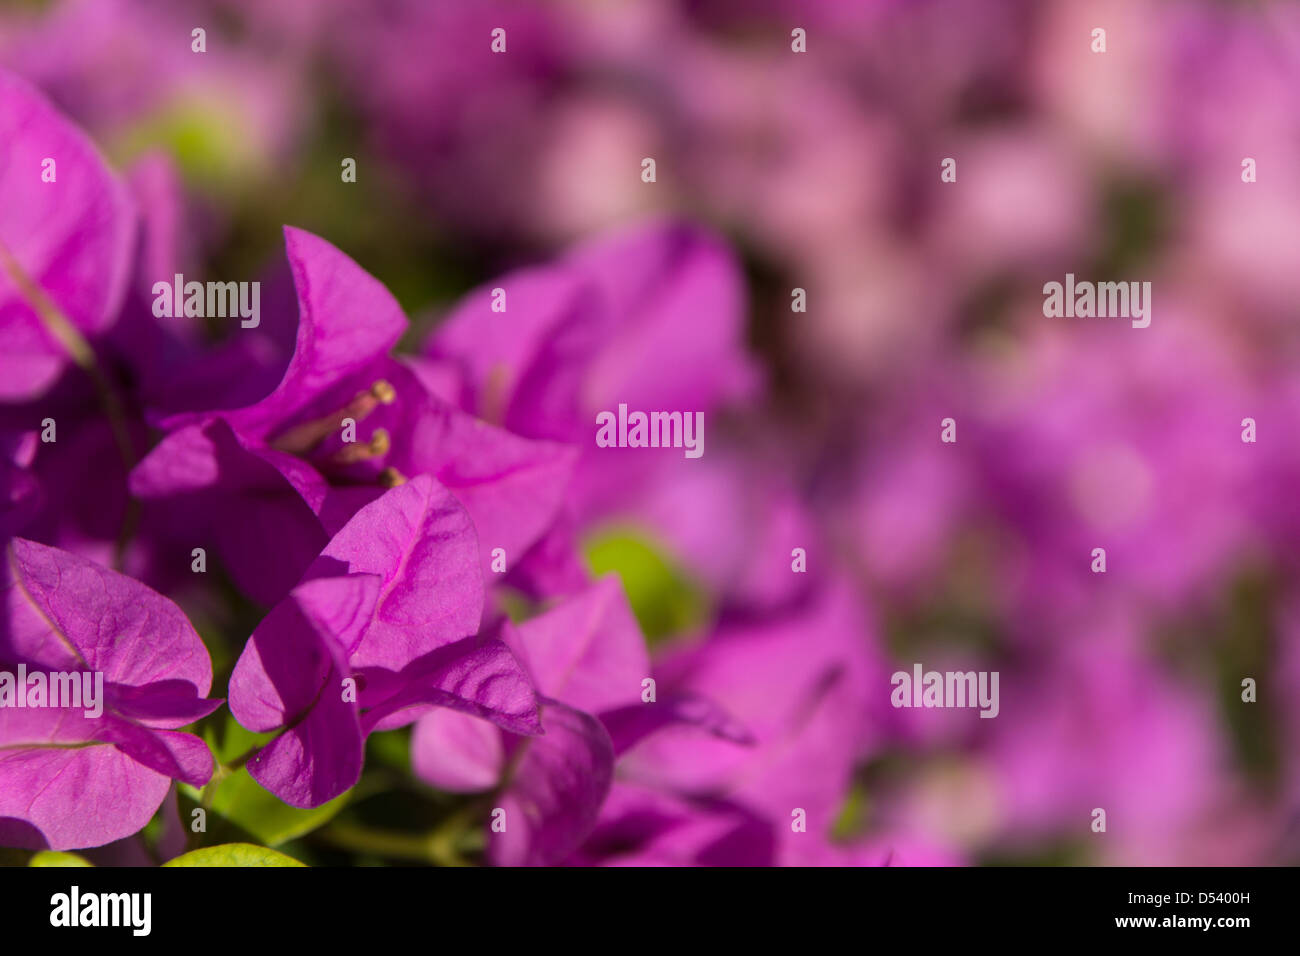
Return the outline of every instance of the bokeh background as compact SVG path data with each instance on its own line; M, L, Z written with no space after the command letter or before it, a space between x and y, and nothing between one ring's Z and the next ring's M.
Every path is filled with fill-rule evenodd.
M132 185L179 272L284 282L281 224L301 226L335 243L395 292L421 342L465 293L514 268L548 262L578 244L668 219L706 227L732 250L743 280L744 351L760 374L755 388L714 390L705 458L608 503L581 530L582 553L596 571L617 571L662 668L694 653L697 685L788 743L740 801L785 827L789 806L831 807L834 829L774 860L819 863L1271 864L1300 862L1300 68L1300 7L1293 3L1129 0L409 0L83 0L0 4L0 63L30 80L89 132ZM401 736L377 735L362 788L331 828L289 845L311 862L413 862L409 846L374 834L454 821L456 804L405 775ZM921 661L928 669L999 670L1002 712L892 710L887 674ZM1070 272L1084 279L1153 282L1153 321L1043 318L1041 286ZM650 747L619 773L652 784L674 764ZM608 833L583 852L597 862L618 858L632 836ZM248 630L213 637L216 665L229 667ZM266 367L283 360L284 340L267 328ZM808 574L789 574L790 548L808 550ZM1090 573L1092 548L1107 548L1107 574ZM507 54L489 51L492 28L507 29ZM190 52L190 30L207 29L207 53ZM357 160L357 183L340 183L342 158ZM943 418L957 420L958 442L939 442ZM957 183L940 182L940 162L957 159ZM641 158L656 159L657 183L641 182ZM1094 807L1108 810L1107 833L1090 831ZM807 53L791 52L792 28L807 30ZM1089 49L1095 26L1108 31L1104 55ZM1244 417L1257 421L1258 442L1240 441ZM1258 701L1241 701L1242 679L1258 682ZM1257 161L1258 182L1242 182L1243 158ZM792 289L806 290L807 312L791 312Z

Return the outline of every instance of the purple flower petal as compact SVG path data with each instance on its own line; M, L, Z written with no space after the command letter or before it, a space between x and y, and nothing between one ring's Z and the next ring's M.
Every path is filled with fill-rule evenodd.
M407 326L401 307L382 284L329 242L306 231L286 226L284 230L287 255L293 272L300 310L295 351L280 383L270 395L253 405L222 413L235 431L266 439L308 411L313 404L346 380L388 353ZM186 414L169 419L164 424L171 429L197 420L204 415Z
M387 462L405 474L433 474L467 509L477 529L485 570L489 567L492 549L502 548L509 563L522 557L554 522L568 486L577 454L574 448L550 442L528 440L480 421L427 394L413 406L407 426L393 433L403 436Z
M479 417L528 436L564 440L576 438L575 425L586 420L582 381L586 369L614 329L613 316L588 282L563 267L522 270L503 277L468 295L440 327L426 354L455 364L463 378L461 405ZM494 289L506 289L506 312L493 311Z
M627 401L632 408L710 411L723 402L751 394L760 377L744 346L743 284L737 262L721 242L694 227L663 223L599 239L551 269L518 272L499 279L489 287L506 289L507 312L492 312L490 288L478 291L440 328L425 350L428 356L458 363L465 381L462 405L525 436L579 442L589 441L592 413Z
M665 222L600 239L576 251L569 260L573 267L596 283L614 314L624 318L621 328L604 350L592 370L587 389L603 409L621 400L641 409L711 410L721 403L750 394L758 383L757 367L745 351L744 285L738 262L723 242L696 227Z
M31 291L21 288L15 268L62 312L73 328L90 337L101 333L116 319L126 289L135 221L127 189L109 170L91 142L24 81L0 71L0 140L6 147L0 158L0 324L6 348L0 351L0 400L18 401L38 396L50 386L70 359L66 345L54 336L34 307ZM42 180L47 160L54 160L52 183Z
M307 573L308 577L333 576L343 573L377 574L383 582L374 621L359 647L349 649L353 668L373 667L397 671L431 650L477 632L484 602L476 535L467 513L449 491L425 474L389 491L360 510L331 541Z
M317 701L330 668L351 676L346 661L350 647L359 642L370 625L379 596L380 581L375 575L359 574L342 577L317 579L300 585L268 614L254 632L235 667L230 682L230 707L236 718L246 728L255 732L268 732L292 723Z
M47 738L34 738L12 726L22 711L6 708L0 711L0 845L61 850L98 846L126 837L142 828L159 808L172 782L112 745L77 745L49 748ZM65 712L48 709L25 712L56 720Z
M505 751L501 732L488 722L451 709L437 708L420 718L413 729L411 754L412 768L417 777L442 790L455 793L471 793L489 790L497 784L505 765Z
M105 683L144 686L172 680L190 684L196 697L205 695L211 686L211 665L207 650L183 613L172 602L134 580L75 555L16 537L6 547L3 596L7 633L0 635L0 659L34 661L51 669L83 669L103 672Z
M431 705L449 708L487 720L515 734L534 735L541 732L535 689L509 647L500 640L471 639L441 648L399 675L404 684L402 690L388 697L366 714L362 725L366 733L403 726L418 718Z
M64 849L101 845L127 836L143 827L161 803L173 778L199 787L211 777L212 759L207 747L194 736L171 731L211 712L220 702L203 699L211 684L211 666L205 647L178 607L138 582L59 549L16 538L6 544L1 571L3 614L0 618L0 663L7 671L20 664L32 672L102 673L104 696L102 714L87 717L86 707L0 708L0 840L10 845Z
M293 806L319 806L356 784L362 765L362 736L358 703L344 700L343 680L352 674L346 658L350 647L360 643L373 618L382 581L375 575L359 574L343 577L314 579L299 586L259 624L236 665L230 681L230 710L242 726L257 733L289 728L247 762L254 779Z
M211 536L237 584L257 601L271 606L291 589L329 540L306 498L325 499L327 490L323 481L304 463L268 449L246 446L224 421L216 420L184 427L164 438L133 470L128 481L132 494L145 499L173 498L190 503L185 512L193 515L200 534Z
M807 809L810 832L827 833L856 763L867 743L870 688L886 680L885 669L868 642L869 633L853 592L841 584L818 594L804 606L757 623L736 623L718 631L698 647L683 651L678 659L660 661L664 696L690 692L717 702L753 733L757 745L748 748L688 725L665 727L620 759L620 773L628 780L685 794L722 794L783 822L794 807Z
M515 746L524 749L499 806L505 810L505 832L489 832L488 856L494 864L509 866L550 865L564 860L591 831L612 781L613 753L609 737L597 719L553 700L543 699L543 725L546 735L520 740Z
M776 842L773 824L740 807L716 801L687 801L673 795L616 783L602 809L599 823L570 863L613 866L770 866L776 861Z
M667 727L681 725L690 725L719 738L743 745L753 745L755 741L751 734L714 702L697 695L684 695L671 698L633 704L602 712L599 716L610 735L616 756L620 756L648 736Z
M591 714L640 700L643 680L649 676L649 661L641 631L628 605L618 577L610 575L546 613L523 623L508 638L531 674L540 692Z

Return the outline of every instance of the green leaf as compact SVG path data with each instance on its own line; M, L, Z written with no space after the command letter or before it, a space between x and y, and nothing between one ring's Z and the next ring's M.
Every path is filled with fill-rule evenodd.
M224 765L241 756L264 745L274 738L274 733L256 734L246 730L234 720L233 716L226 712L219 721L206 725L204 732L204 738L219 763Z
M348 803L350 791L319 807L308 809L295 808L284 803L253 780L245 768L216 783L208 810L266 846L278 846L309 833L328 822ZM199 803L198 790L182 787L187 796Z
M862 780L855 780L832 826L832 839L838 842L847 842L853 838L862 834L866 830L868 819L869 797L867 788Z
M198 849L164 863L164 867L305 867L301 862L269 848L243 843L233 843Z
M209 96L187 95L154 112L116 136L109 144L109 153L120 161L129 162L153 147L163 146L176 159L185 178L194 185L215 191L227 190L264 175L266 159L256 148L257 136L248 135L249 119L238 110Z
M40 851L35 853L28 863L29 867L93 867L92 863L77 854L55 851Z
M619 575L632 610L648 642L652 645L664 638L696 629L708 621L710 610L704 593L668 555L665 549L658 546L636 529L612 528L595 533L584 542L584 551L590 568L597 577L612 571Z

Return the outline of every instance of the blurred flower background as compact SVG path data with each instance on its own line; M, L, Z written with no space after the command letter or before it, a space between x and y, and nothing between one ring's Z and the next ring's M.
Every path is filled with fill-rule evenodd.
M559 519L493 598L521 618L605 572L617 572L661 685L713 700L754 739L749 746L672 727L621 753L593 830L565 862L685 864L1272 864L1300 862L1300 159L1300 9L1295 4L1217 0L434 0L79 0L0 7L0 64L33 84L97 142L140 208L139 292L170 276L263 281L265 320L256 332L219 322L169 331L229 358L211 383L168 374L166 352L134 355L141 402L175 412L253 402L274 388L293 348L295 324L282 224L324 236L389 288L412 321L400 345L439 396L523 438L575 444L579 451ZM280 847L309 863L464 862L480 858L465 800L431 752L474 722L440 710L410 728L372 735L361 784L321 809L293 810L238 775L208 802L226 833ZM220 689L265 606L222 571L208 591L174 581L142 559L136 571L183 606L209 646ZM594 413L619 404L705 412L705 455L607 455L593 444ZM1043 317L1043 284L1069 273L1100 281L1151 281L1153 322ZM1001 711L892 709L890 672L926 669L999 671ZM125 505L95 503L26 535L106 561ZM205 719L219 760L242 746L225 713ZM486 328L486 298L498 284L511 290L510 311ZM103 863L144 859L131 839L88 854ZM517 374L508 386L493 377L503 354ZM1107 549L1106 574L1090 571L1095 547ZM940 421L952 417L958 441L940 442ZM806 811L808 832L791 832L792 809ZM1091 831L1093 808L1107 810L1107 832ZM206 29L206 53L191 52L193 28ZM792 52L792 29L806 30L807 53ZM1091 51L1095 27L1107 30L1106 53ZM1257 681L1258 701L1242 702L1243 679ZM807 572L791 571L794 548L806 550ZM940 181L944 159L956 159L956 182ZM1242 182L1244 158L1256 160L1258 181ZM1246 417L1257 422L1258 442L1240 439ZM166 806L145 839L168 829Z

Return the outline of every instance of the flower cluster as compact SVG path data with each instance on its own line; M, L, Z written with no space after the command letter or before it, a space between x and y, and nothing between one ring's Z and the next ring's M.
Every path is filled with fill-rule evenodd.
M501 277L509 306L496 311L491 291L472 294L415 353L394 353L408 322L388 290L333 245L301 229L284 229L296 309L277 309L264 326L292 348L266 396L240 405L249 383L227 379L255 344L206 345L148 309L147 270L134 253L166 239L84 136L23 81L6 75L1 91L15 152L5 183L3 316L10 391L6 414L6 603L0 662L103 672L109 688L102 721L59 707L2 711L4 842L59 850L100 846L138 832L163 803L170 780L202 788L214 774L206 742L179 729L215 712L209 651L172 597L212 614L204 576L221 572L246 603L267 608L227 673L229 713L257 742L238 760L257 783L291 807L318 808L359 785L369 735L411 725L412 772L446 793L487 793L488 860L510 865L635 858L769 863L811 852L781 839L792 809L812 814L823 846L859 750L859 726L873 653L842 585L786 583L790 538L806 524L781 478L752 481L753 458L738 444L696 476L693 461L654 459L643 449L594 450L585 437L593 409L619 401L715 413L756 396L762 379L743 348L743 292L735 259L714 237L688 226L658 223L581 248L555 264ZM613 515L653 521L669 546L690 554L732 616L763 609L775 619L708 634L655 664L618 577L593 575L579 542ZM58 178L41 183L41 154L54 153ZM719 549L690 548L690 537L719 541Z
M503 0L66 0L0 12L0 301L0 848L79 850L98 863L154 861L247 839L307 861L602 865L1215 864L1296 862L1300 787L1299 345L1294 320L1300 69L1285 48L1300 28L1294 5L1154 0L689 0L529 4ZM1146 290L1142 324L1044 306L1064 277ZM979 674L995 696L980 714L924 678Z

